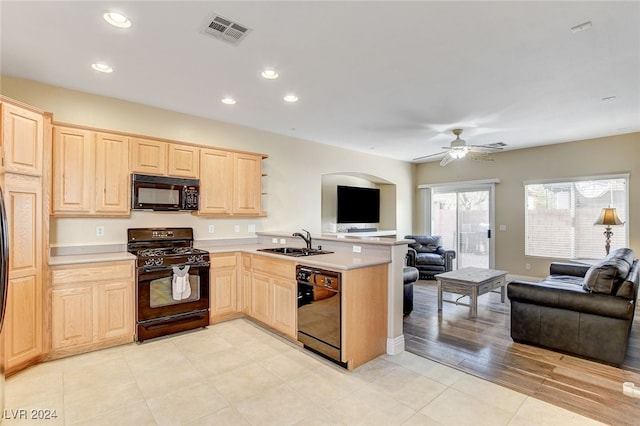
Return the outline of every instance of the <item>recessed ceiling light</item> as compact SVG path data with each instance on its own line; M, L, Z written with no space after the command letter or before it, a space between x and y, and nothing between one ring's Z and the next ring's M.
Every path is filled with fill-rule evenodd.
M264 69L266 70L262 71L261 76L266 79L276 79L280 76L279 75L275 70L269 69Z
M113 70L110 66L103 63L95 63L91 65L94 70L104 73L111 73L114 71Z
M236 104L236 100L233 98L229 97L225 97L221 99L221 102L228 105L232 105Z
M131 27L132 23L126 16L121 14L117 12L107 12L103 14L103 18L110 24L116 27L121 28L127 28Z
M298 101L299 99L298 97L292 94L290 94L283 97L283 100L290 103L294 103Z

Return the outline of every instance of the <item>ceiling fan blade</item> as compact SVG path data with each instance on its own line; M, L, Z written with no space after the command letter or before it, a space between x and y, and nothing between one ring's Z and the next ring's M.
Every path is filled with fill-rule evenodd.
M412 160L415 161L421 160L433 157L436 157L448 153L446 152L439 152L441 153L432 154L415 158Z
M451 162L455 160L455 158L449 153L447 153L440 163L440 166L444 167L445 166Z
M485 146L477 145L471 145L467 147L470 152L488 153L492 153L501 151L503 149L501 148L497 148Z
M489 161L493 161L495 160L491 157L490 153L484 152L472 151L468 151L467 154L468 157L474 160Z

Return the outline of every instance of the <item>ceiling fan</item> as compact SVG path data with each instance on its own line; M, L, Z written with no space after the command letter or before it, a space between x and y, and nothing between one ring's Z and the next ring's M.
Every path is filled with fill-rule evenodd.
M421 157L414 158L414 161L422 160L428 158L438 156L445 154L440 163L441 166L445 166L452 161L463 158L467 156L475 160L493 161L493 158L489 155L494 152L501 151L506 144L501 142L487 145L467 145L466 141L460 138L463 129L453 129L452 132L457 138L450 143L450 147L442 147L448 151L446 151Z

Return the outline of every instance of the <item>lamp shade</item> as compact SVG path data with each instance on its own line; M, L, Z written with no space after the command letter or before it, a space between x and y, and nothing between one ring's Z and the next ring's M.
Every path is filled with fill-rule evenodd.
M623 223L617 215L615 208L603 208L599 217L594 223L594 225L609 225L607 226L616 225L622 225Z

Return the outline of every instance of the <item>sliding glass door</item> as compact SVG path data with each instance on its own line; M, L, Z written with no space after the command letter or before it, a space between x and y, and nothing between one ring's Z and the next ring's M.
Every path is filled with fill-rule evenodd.
M493 264L493 246L491 236L493 220L493 185L474 186L468 187L444 187L431 189L431 234L442 236L444 247L456 250L456 269L467 267L491 268Z

